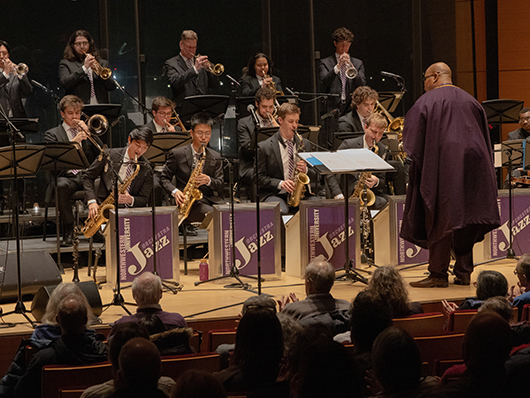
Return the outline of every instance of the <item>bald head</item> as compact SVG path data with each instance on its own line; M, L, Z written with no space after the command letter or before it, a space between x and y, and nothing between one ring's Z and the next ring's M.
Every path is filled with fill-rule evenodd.
M452 72L449 66L442 62L437 62L428 67L424 75L424 88L426 92L444 84L452 84Z

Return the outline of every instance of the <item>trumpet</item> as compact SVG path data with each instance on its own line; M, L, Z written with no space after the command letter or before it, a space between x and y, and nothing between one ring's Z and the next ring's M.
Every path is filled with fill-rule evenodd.
M355 68L351 62L348 62L347 64L347 68L345 72L346 77L349 79L353 79L357 77L358 73L357 69Z
M283 96L285 95L284 92L277 90L275 84L271 78L271 83L267 86L272 90L276 92L274 93L278 96ZM264 74L263 77L265 79L270 77L272 77L267 74Z
M15 70L15 74L19 76L19 77L23 77L28 74L29 68L25 63L20 63L16 66Z
M100 63L99 64L95 58L94 59L94 64L91 68L94 72L97 75L106 80L107 79L111 77L112 73L110 68L103 68ZM84 54L87 55L86 51Z
M214 65L212 62L208 61L207 60L207 65L205 68L207 71L217 76L219 76L223 73L225 68L224 67L223 65L219 63ZM198 54L200 55L196 55L196 57L200 57L202 55Z

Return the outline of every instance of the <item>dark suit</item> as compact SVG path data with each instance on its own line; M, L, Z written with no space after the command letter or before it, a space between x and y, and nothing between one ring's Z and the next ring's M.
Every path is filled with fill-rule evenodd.
M225 203L222 197L223 183L224 179L223 168L223 162L218 153L210 148L206 148L206 159L204 164L202 173L210 177L210 185L201 185L199 188L203 194L203 198L192 206L188 220L192 222L196 221L201 222L206 212L212 211L212 205ZM192 143L185 146L173 149L169 154L168 158L160 177L160 184L170 193L176 188L183 192L193 170L193 156ZM172 181L174 175L176 180L174 185Z
M376 187L371 188L376 197L376 201L370 209L380 209L384 207L388 201L388 197L385 193L385 186L386 182L384 173L373 173L380 180ZM337 150L359 148L364 148L364 136L344 140ZM342 193L342 188L334 175L327 175L326 180L329 186L332 196L334 197ZM348 175L348 197L352 194L358 178L358 172L353 175ZM386 146L380 142L377 143L379 157L384 159L386 155Z
M26 118L26 113L22 103L22 98L28 97L33 91L30 81L26 75L20 79L14 74L9 74L9 78L6 78L4 74L0 72L0 103L6 113L11 109L14 118ZM1 115L0 119L4 119Z
M239 158L239 177L240 183L247 185L251 183L254 175L254 161L255 155L254 144L256 129L256 125L251 115L249 116L239 119L237 128L238 134L238 142L239 148L238 152Z
M345 115L339 118L338 124L338 128L339 132L364 132L364 129L362 123L356 110L354 110L349 112Z
M513 131L508 134L508 139L510 140L527 139L530 135L530 133L523 129L524 128L520 128L518 129Z
M167 76L173 92L173 100L175 101L177 111L181 108L186 96L205 95L209 94L211 89L219 86L219 79L218 77L202 68L196 73L194 68L189 68L180 54L165 61L164 68L164 74Z
M258 161L258 192L260 201L270 201L270 197L280 198L283 202L280 201L280 210L285 214L288 210L286 202L288 194L286 193L279 194L281 190L277 188L281 181L285 180L283 163L279 145L285 145L279 131L258 145L259 150ZM315 170L307 168L307 174L311 181L312 190L316 192L316 186L317 176ZM310 142L303 138L303 145L304 151L312 151ZM298 138L295 134L294 141L297 148L301 145ZM306 198L313 197L309 195L306 189ZM295 157L295 164L298 162Z
M350 109L351 101L351 96L355 89L366 84L365 72L363 63L360 59L354 58L350 56L350 61L357 70L358 74L355 79L346 79L346 96L345 101L341 103L342 84L340 74L335 73L334 68L337 63L335 53L332 56L322 59L319 65L319 71L320 81L323 87L323 92L340 95L337 97L330 97L328 100L328 107L323 111L328 112L334 109L340 109L342 116Z
M113 181L116 174L112 171L110 164L105 171L106 160L99 161L97 158L83 174L83 184L87 201L96 199L99 204L107 198L114 189ZM146 164L141 164L139 172L132 182L130 186L129 194L134 197L133 207L143 207L148 205L152 189L153 179L150 168ZM119 172L127 147L123 148L116 148L107 150L114 169ZM96 194L94 182L98 177L102 177ZM139 162L147 162L143 156L138 159Z
M239 81L241 85L241 92L242 96L255 96L256 92L261 88L258 78L248 75L243 75ZM282 92L281 81L278 76L272 76L272 79L277 91Z
M66 95L77 95L86 104L90 104L90 93L91 87L89 78L82 68L83 63L75 61L75 62L64 59L61 59L59 66L59 77L61 85L64 87ZM104 104L109 102L108 92L117 89L112 78L104 79L93 73L94 90L98 103ZM108 61L100 59L98 61L102 67L108 67Z

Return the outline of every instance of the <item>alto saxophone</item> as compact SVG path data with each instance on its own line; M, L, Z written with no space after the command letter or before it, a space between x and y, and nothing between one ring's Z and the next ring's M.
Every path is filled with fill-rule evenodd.
M202 155L196 166L192 172L188 181L183 191L185 198L185 202L179 206L178 215L178 224L180 227L181 224L189 215L191 208L195 201L201 200L203 196L201 190L196 187L196 177L202 173L206 157L206 149L203 143L201 146L203 150Z
M104 223L108 222L110 210L115 208L114 203L115 201L114 196L114 192L110 192L112 193L99 205L98 212L95 217L87 219L83 228L81 231L86 238L92 237L100 228ZM127 190L134 179L138 175L140 168L140 164L137 163L134 172L127 178L123 182L118 188L118 194L124 194Z
M351 198L358 198L359 200L360 206L365 206L364 202L361 195L364 189L366 180L372 176L371 172L363 172L359 177L354 189L354 191L350 197ZM367 201L369 202L365 205L369 207L374 204L376 199L373 191L366 187ZM373 151L377 154L379 149L374 139L372 144Z
M291 180L295 182L295 188L293 192L288 195L288 200L287 204L291 207L298 207L300 200L306 189L306 185L310 183L310 179L306 173L302 173L295 167L293 175ZM297 152L298 153L303 151L303 143L302 138L299 133L295 130L296 135L298 136L300 141L300 145Z

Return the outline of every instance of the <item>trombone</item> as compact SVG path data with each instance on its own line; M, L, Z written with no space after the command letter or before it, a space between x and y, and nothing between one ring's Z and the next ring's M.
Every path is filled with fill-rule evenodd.
M98 159L101 161L103 156L104 149L106 148L106 145L102 148L98 143L92 136L92 134L99 136L105 134L109 127L109 122L105 116L99 114L95 114L90 117L83 112L82 115L87 118L86 124L88 129L87 132L78 121L78 127L87 133L87 137L92 143L100 152Z
M219 76L223 73L225 69L223 65L219 63L214 65L213 63L208 60L207 62L207 66L205 68L207 71L217 76ZM197 58L201 56L199 53L196 57Z
M174 126L178 125L184 133L185 132L187 131L184 125L175 109L173 108L172 110L171 117L169 122L164 119L164 120L166 124L166 128L169 128L170 126Z
M111 77L112 73L110 68L103 68L99 62L94 58L94 64L91 68L94 72L97 75L106 80L107 79ZM84 54L87 55L86 51Z

